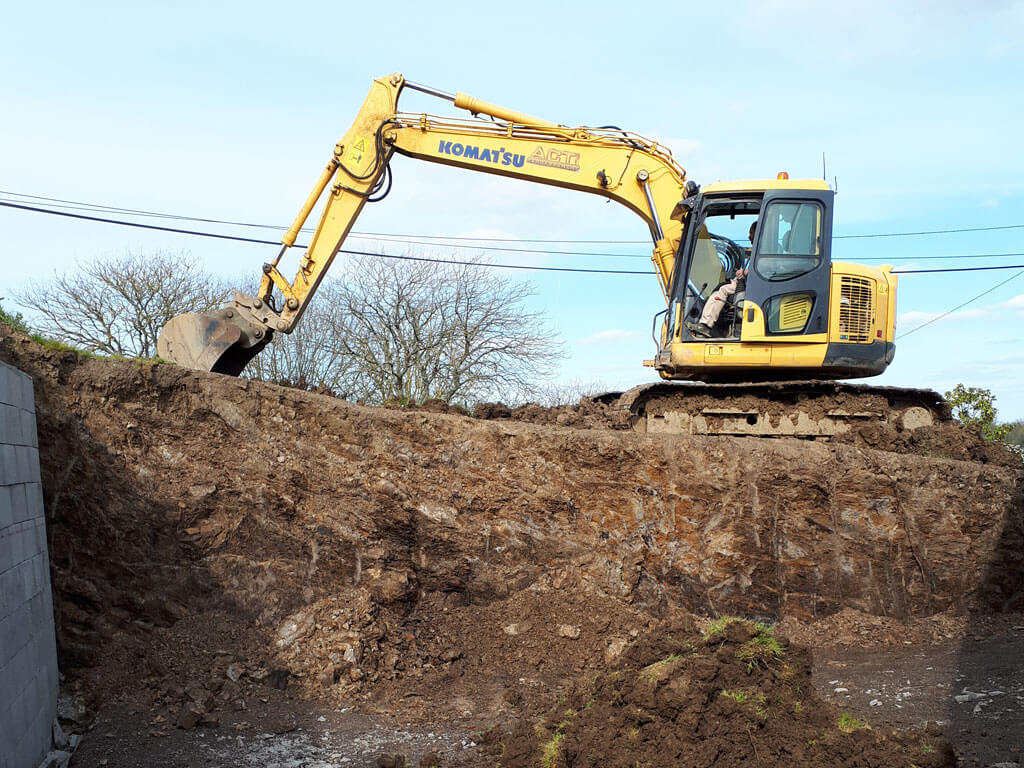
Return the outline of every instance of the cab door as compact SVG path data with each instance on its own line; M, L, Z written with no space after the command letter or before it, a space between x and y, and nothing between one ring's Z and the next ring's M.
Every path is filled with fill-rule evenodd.
M754 243L744 299L741 341L804 342L826 341L829 312L833 192L829 190L769 190L764 197Z

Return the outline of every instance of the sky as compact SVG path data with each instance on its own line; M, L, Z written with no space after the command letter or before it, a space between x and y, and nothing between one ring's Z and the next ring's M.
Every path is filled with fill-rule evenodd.
M833 259L910 269L1024 264L1024 2L892 2L824 3L796 0L712 4L662 3L393 3L382 4L222 2L122 3L18 3L4 10L6 36L0 53L0 201L35 195L190 216L289 225L340 137L346 132L374 78L398 71L414 82L473 96L561 124L619 126L665 143L695 181L822 176L837 186ZM541 265L633 270L649 267L646 225L634 213L594 196L396 157L393 191L383 202L367 206L354 228L361 232L556 240L624 240L636 243L548 245L593 255L526 254L349 239L347 247ZM1024 275L1014 269L902 276L899 283L896 360L873 384L949 390L959 382L992 390L1001 421L1024 419ZM617 390L655 378L640 362L654 355L650 321L665 306L655 277L513 272L535 284L532 308L544 310L569 351L558 379ZM91 259L136 250L186 251L211 271L249 282L277 249L69 220L0 207L0 298L17 311L16 292ZM457 115L449 103L406 91L402 110ZM909 237L852 238L858 235L987 227L1011 228ZM968 254L1017 254L983 259L937 259ZM253 236L253 231L220 227L217 231Z

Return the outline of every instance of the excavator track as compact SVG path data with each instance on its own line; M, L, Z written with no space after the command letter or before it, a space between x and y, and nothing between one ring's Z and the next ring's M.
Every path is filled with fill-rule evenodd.
M728 384L685 383L657 383L637 386L623 393L607 393L594 398L599 402L628 409L632 428L637 432L703 435L720 435L797 438L827 440L868 425L879 425L898 431L913 430L952 420L949 406L937 392L925 389L868 386L827 381Z

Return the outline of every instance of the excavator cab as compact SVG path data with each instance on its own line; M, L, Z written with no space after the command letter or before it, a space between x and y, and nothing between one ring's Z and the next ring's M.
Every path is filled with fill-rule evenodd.
M803 378L853 378L880 374L894 357L895 280L887 268L875 269L831 262L833 193L823 180L772 180L709 184L689 202L687 220L680 242L658 354L653 364L663 378L711 381L793 380ZM747 273L713 325L711 339L696 333L703 311L718 287L732 279L742 265ZM756 224L753 241L747 239L751 222Z

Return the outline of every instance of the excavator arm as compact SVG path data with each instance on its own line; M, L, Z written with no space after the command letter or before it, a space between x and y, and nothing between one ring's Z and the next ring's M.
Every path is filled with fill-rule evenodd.
M375 81L351 128L339 142L297 217L282 239L282 247L275 260L265 264L256 297L236 292L232 304L212 313L181 315L167 323L158 342L158 355L188 367L237 375L276 333L293 331L363 208L390 183L390 163L394 154L601 195L626 206L645 220L652 236L654 271L667 298L684 219L678 204L695 189L666 147L617 128L573 128L551 123L461 94L449 94L407 81L398 73ZM447 100L475 117L466 119L398 112L398 99L405 87ZM314 208L326 196L323 212L294 278L289 280L278 267Z

